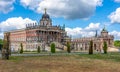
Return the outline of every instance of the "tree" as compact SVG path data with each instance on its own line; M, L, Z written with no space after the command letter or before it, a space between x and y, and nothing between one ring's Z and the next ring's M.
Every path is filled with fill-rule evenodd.
M67 52L70 53L71 51L70 46L70 42L67 42Z
M52 43L51 46L51 53L55 53L55 43Z
M104 40L104 43L103 50L106 55L107 53L107 44Z
M3 41L4 40L0 39L0 44L3 45Z
M4 40L0 39L0 51L2 49L3 45L3 41Z
M114 40L114 46L119 47L120 47L120 40L116 40L115 42Z
M23 44L21 42L20 47L21 47L20 52L22 55L23 51Z
M10 59L9 58L7 51L7 41L5 39L3 42L2 55L2 59L6 60Z
M10 33L6 33L4 36L3 44L2 53L2 59L7 60L9 59L10 50L9 47L9 42L10 44L9 37Z
M93 54L93 41L91 39L89 49L89 54Z
M41 50L40 47L40 46L38 46L37 51L39 54Z
M2 50L3 45L1 43L0 46L0 50Z

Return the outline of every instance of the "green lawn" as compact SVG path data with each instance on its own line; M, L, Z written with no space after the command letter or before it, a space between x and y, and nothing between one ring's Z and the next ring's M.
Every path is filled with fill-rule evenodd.
M79 55L82 57L93 59L106 60L111 61L120 62L120 53L109 53L107 54L97 54L89 55L85 54Z
M120 72L120 53L110 53L106 54L95 54L91 55L85 54L74 55L76 54L71 55L67 54L69 55L57 55L43 56L27 57L10 57L10 60L0 60L0 72Z

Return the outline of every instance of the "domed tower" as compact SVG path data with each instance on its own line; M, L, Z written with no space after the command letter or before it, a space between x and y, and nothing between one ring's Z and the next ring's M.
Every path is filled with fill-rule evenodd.
M52 21L46 11L46 7L45 10L45 11L43 15L42 14L42 19L40 21L40 26L52 26Z
M104 28L106 27L104 27L101 32L101 35L104 37L108 36L108 31Z

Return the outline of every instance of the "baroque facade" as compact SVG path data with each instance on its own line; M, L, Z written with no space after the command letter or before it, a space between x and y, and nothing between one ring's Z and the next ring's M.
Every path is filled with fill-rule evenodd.
M4 39L7 33L8 34L9 32L9 36L10 46L9 46L12 51L16 51L20 50L20 45L22 42L23 48L24 50L28 51L32 51L37 50L38 46L39 46L43 49L41 50L45 50L49 51L50 45L53 41L54 42L59 45L57 46L59 47L55 46L58 48L63 48L59 46L62 46L69 40L71 39L68 37L66 32L65 31L65 25L61 26L57 25L59 26L54 26L52 25L52 21L50 17L47 13L45 9L45 13L42 15L42 19L40 19L39 23L33 23L27 24L25 29L20 29L7 32L4 33Z
M104 42L106 42L108 47L113 47L114 45L113 46L114 40L114 36L113 35L109 35L107 29L106 31L105 26L102 30L100 35L98 37L97 32L97 30L95 36L93 37L86 37L74 39L72 41L72 47L74 51L89 51L90 40L91 41L93 41L93 50L99 52L97 51L102 52L103 50Z
M93 43L93 46L94 50L101 52L103 49L103 45L106 40L108 47L112 47L113 46L114 36L108 34L108 32L104 27L103 30L102 29L101 34L98 36L96 31L96 35L93 37L88 37L73 39L71 41L71 38L67 36L67 32L65 30L65 25L61 26L57 25L59 26L54 26L52 25L52 21L50 17L47 13L45 9L44 15L43 13L41 20L40 18L40 20L39 23L31 23L26 25L26 28L22 29L15 30L7 32L4 33L4 39L6 38L6 34L9 38L9 42L10 42L9 46L12 52L13 51L18 51L22 48L20 48L20 44L22 43L24 51L36 51L39 45L41 49L41 50L46 51L50 51L50 45L53 41L55 44L57 49L59 49L63 50L67 47L65 46L67 42L71 42L71 50L74 51L88 51L89 49L90 42L92 39Z

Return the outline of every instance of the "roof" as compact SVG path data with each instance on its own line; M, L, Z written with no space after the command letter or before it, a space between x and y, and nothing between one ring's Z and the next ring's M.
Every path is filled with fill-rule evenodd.
M102 29L102 32L108 32L105 27Z

